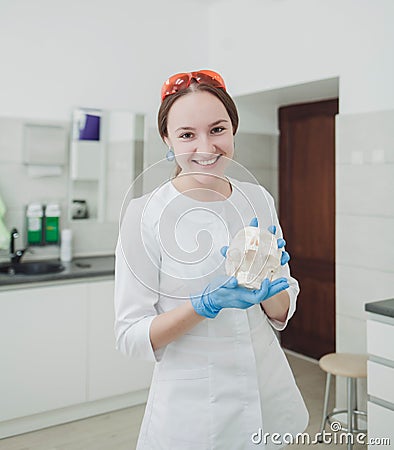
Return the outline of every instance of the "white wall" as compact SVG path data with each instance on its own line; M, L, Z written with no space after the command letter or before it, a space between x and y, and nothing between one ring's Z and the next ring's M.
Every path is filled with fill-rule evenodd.
M339 82L338 78L331 78L300 84L273 89L235 97L235 101L240 115L239 132L256 133L261 133L273 135L279 135L278 110L281 106L307 102L312 102L334 98L338 98L339 94Z
M346 113L389 109L394 106L394 91L391 87L394 76L394 29L392 25L394 16L394 2L390 0L278 0L230 0L212 5L210 12L212 35L210 54L217 70L223 74L231 92L235 95L240 95L339 76L340 80L340 113Z
M75 105L111 109L124 109L154 115L159 106L161 85L168 76L178 71L206 66L208 61L208 8L191 3L187 12L182 0L168 0L164 2L152 0L139 1L135 0L65 0L61 1L41 0L1 0L0 5L0 48L1 60L0 83L0 116L6 116L68 120Z
M234 160L240 164L250 172L259 184L263 185L274 198L276 205L278 205L278 136L274 135L264 134L238 132L235 138L235 147ZM252 177L250 181L253 181Z
M0 190L7 207L5 221L8 228L15 226L23 233L24 221L24 206L30 201L51 199L59 201L66 212L67 184L67 168L61 176L33 180L26 176L26 169L22 164L22 122L38 120L70 124L72 111L77 106L114 110L126 110L148 114L148 121L155 127L155 117L160 101L160 87L168 76L176 72L207 66L208 57L208 7L191 2L186 13L182 0L155 1L117 0L65 0L61 1L41 0L0 0L0 53L1 57L0 88ZM75 234L74 245L76 254L113 252L117 231L117 223L106 223L96 226L83 222ZM119 200L123 198L124 189L112 181L110 196L114 199L117 188ZM0 257L9 257L4 251ZM59 253L55 247L54 256Z
M64 213L67 200L67 187L68 171L65 165L60 175L41 178L32 177L28 175L28 168L24 163L23 153L24 127L26 122L33 123L22 118L0 118L0 194L7 208L4 218L5 224L9 231L15 226L21 235L15 244L17 249L25 247L26 239L24 230L25 222L25 209L28 203L39 200L46 204L50 202L58 202L62 210L61 223L64 223ZM46 121L41 123L67 127L67 122ZM59 249L48 245L46 253L59 255ZM9 260L8 251L0 251L0 259Z
M35 167L27 166L24 162L24 128L26 124L56 125L68 128L68 122L14 118L0 118L0 194L6 206L4 222L9 231L15 226L19 232L20 237L15 244L17 249L26 247L27 237L25 231L25 207L32 202L38 202L44 205L54 201L59 204L61 210L60 219L60 228L71 228L73 232L73 256L83 256L109 254L114 252L118 230L118 219L121 208L123 197L130 184L133 172L135 141L127 140L125 136L119 140L110 136L106 144L106 166L104 182L107 187L105 202L106 208L101 223L94 220L78 220L70 221L68 217L70 198L81 198L88 201L89 213L93 216L92 211L97 210L98 183L82 182L85 191L75 190L73 195L68 196L69 174L69 160L61 169L61 174L55 176L33 177L30 173ZM48 245L41 247L30 246L23 259L57 258L60 254L60 249L58 245ZM9 260L8 249L0 250L0 260ZM105 116L109 116L112 112L106 112Z
M361 353L366 353L366 315L364 309L365 303L394 297L394 239L393 235L394 223L394 139L392 131L394 120L394 110L387 111L353 114L341 114L337 116L336 125L336 345L337 351ZM343 380L337 386L337 406L344 407L345 384ZM364 411L366 407L366 380L362 380L363 394L360 399Z

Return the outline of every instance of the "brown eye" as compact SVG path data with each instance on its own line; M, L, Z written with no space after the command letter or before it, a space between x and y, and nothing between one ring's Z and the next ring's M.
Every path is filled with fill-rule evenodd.
M226 128L222 127L216 127L211 131L215 134L216 134L221 132Z

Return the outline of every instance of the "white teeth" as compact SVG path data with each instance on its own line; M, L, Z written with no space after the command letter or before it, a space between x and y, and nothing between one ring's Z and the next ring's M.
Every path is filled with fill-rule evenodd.
M194 161L200 165L210 165L216 162L220 155L218 155L218 156L210 160L202 161L204 160L198 161Z

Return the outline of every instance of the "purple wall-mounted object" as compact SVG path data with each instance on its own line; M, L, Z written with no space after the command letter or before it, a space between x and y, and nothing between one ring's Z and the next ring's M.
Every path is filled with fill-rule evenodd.
M86 114L85 117L85 122L84 127L79 129L79 140L93 140L97 141L100 140L100 117L96 115Z

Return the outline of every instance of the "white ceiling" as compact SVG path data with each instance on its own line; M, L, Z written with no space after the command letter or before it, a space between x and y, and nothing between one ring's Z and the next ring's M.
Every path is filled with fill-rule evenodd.
M291 86L253 93L234 97L237 106L240 114L240 131L244 132L270 134L278 134L278 108L288 105L309 102L311 102L339 97L339 78L329 78Z
M286 105L307 102L316 101L331 98L339 97L339 82L338 78L329 78L291 86L253 93L236 97L237 103L246 105L252 108L267 107L268 105L272 105L278 107Z

